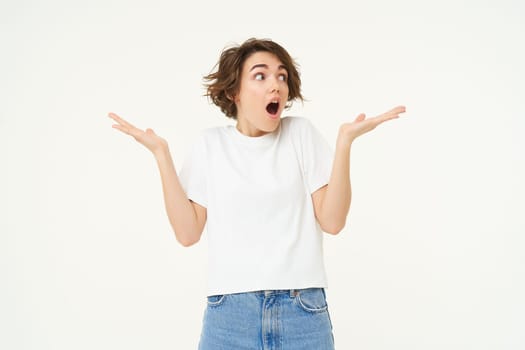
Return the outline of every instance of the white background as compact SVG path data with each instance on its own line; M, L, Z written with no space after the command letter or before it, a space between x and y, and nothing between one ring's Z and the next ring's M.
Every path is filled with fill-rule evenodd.
M176 242L165 214L158 170L151 154L131 138L112 128L107 113L112 110L142 128L151 127L168 141L178 170L200 129L232 123L203 97L202 76L210 72L224 46L252 37L271 38L286 47L301 66L305 104L296 104L288 114L308 117L334 146L338 126L363 112L372 117L402 103L408 110L402 118L388 123L357 140L353 148L351 170L354 195L347 226L338 237L325 236L325 249L329 287L327 292L337 349L525 349L525 259L524 188L525 12L521 1L325 1L308 6L305 1L252 2L248 1L181 2L169 1L2 1L0 8L0 231L0 349L196 349L205 305L206 234L198 245L185 249Z

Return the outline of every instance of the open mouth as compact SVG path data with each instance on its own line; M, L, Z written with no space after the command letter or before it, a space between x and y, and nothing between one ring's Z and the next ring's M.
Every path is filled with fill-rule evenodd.
M273 115L276 115L278 111L279 107L279 103L277 102L272 102L268 104L266 108L267 112Z

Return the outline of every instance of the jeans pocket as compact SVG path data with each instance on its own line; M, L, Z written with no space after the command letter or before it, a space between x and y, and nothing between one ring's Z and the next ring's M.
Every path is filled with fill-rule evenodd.
M328 307L327 304L325 294L322 288L310 288L308 289L298 290L296 296L296 301L300 308L307 312L313 313L317 313L326 311Z
M211 307L217 307L221 305L224 301L226 295L215 295L211 296L207 296L207 305Z

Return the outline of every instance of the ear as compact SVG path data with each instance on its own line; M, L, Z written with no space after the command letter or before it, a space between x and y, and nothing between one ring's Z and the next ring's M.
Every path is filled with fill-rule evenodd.
M236 94L232 95L228 94L227 97L229 100L235 103L237 103L239 100L237 95Z

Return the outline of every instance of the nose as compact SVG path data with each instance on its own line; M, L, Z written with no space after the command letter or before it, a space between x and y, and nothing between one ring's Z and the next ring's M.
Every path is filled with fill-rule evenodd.
M277 92L277 94L280 90L279 89L279 83L278 79L274 78L273 80L272 78L272 82L270 86L270 90L273 94L273 92Z

